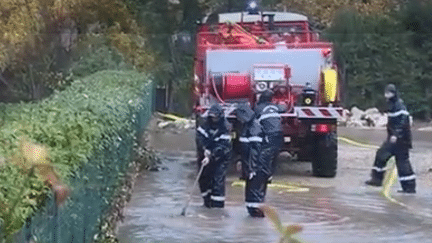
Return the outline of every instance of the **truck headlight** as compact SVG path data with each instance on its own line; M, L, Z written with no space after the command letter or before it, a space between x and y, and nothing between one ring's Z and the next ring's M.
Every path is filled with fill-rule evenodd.
M304 91L302 95L302 104L303 106L307 106L314 105L316 97L316 92L314 91Z

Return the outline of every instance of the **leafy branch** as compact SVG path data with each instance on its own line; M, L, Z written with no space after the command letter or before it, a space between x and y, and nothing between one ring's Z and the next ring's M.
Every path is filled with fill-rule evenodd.
M27 138L21 138L19 142L19 152L12 161L13 165L16 166L22 167L24 172L24 181L20 185L18 192L11 201L9 208L8 206L2 216L3 222L1 229L2 231L2 242L6 241L7 242L11 241L12 234L17 230L15 220L19 220L19 209L24 203L29 203L35 206L39 204L35 199L31 199L31 184L35 182L32 179L37 176L40 181L46 183L53 191L56 196L56 204L59 206L63 204L69 195L69 188L61 182L52 165L48 157L48 152L46 147L41 145L30 142Z
M302 231L303 230L303 226L296 224L287 225L283 225L277 212L275 208L265 205L260 208L264 213L269 220L270 220L277 231L281 236L279 243L301 243L303 242L299 240L294 237L294 235Z

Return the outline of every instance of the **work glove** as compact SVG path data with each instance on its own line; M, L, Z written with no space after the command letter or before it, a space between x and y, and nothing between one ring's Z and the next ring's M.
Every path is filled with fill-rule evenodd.
M249 175L249 180L252 180L253 178L256 174L255 172L251 172Z
M210 158L211 154L211 151L207 149L204 151L204 155L206 158Z
M242 161L240 160L238 160L236 164L236 168L237 172L242 172Z
M204 166L208 165L210 161L209 157L205 157L202 161L201 164Z

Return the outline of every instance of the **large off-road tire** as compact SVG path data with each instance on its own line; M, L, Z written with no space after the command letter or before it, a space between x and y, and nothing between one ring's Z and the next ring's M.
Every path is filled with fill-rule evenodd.
M331 178L336 176L337 168L337 157L338 149L337 140L337 136L336 132L322 135L316 135L315 138L314 145L312 151L312 171L314 176L319 177L326 177Z

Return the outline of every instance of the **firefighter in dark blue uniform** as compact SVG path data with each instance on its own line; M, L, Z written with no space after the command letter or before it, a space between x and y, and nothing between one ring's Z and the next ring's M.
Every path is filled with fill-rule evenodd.
M197 144L202 152L202 156L198 159L199 167L204 163L206 164L199 180L200 190L206 207L212 207L223 208L225 200L225 184L227 167L231 154L231 138L228 123L224 116L222 107L217 104L210 107L207 117L202 125L198 126L197 131Z
M272 103L273 92L269 90L265 90L261 95L257 104L255 111L257 118L262 126L263 131L265 135L265 139L263 143L262 153L264 159L270 162L271 166L271 174L269 179L270 183L272 176L276 169L276 161L281 147L283 143L283 137L281 121L280 113L284 113L285 108L279 105Z
M412 147L412 138L411 134L409 114L404 105L402 100L399 97L395 85L390 84L385 87L385 96L387 100L388 110L388 118L387 131L388 135L386 140L378 150L376 154L374 165L372 169L371 176L372 178L366 182L367 185L376 186L381 186L386 168L387 161L393 156L395 156L399 179L402 187L402 192L407 193L416 193L416 177L411 166L409 159L409 151Z
M264 138L264 134L261 126L259 122L255 117L255 114L251 108L247 105L241 104L236 110L236 114L238 121L242 123L242 128L239 139L242 146L242 160L243 164L242 166L246 179L245 195L246 207L249 214L253 217L264 217L264 214L260 208L264 202L267 188L267 182L271 172L269 161L263 159L262 152L262 146Z

